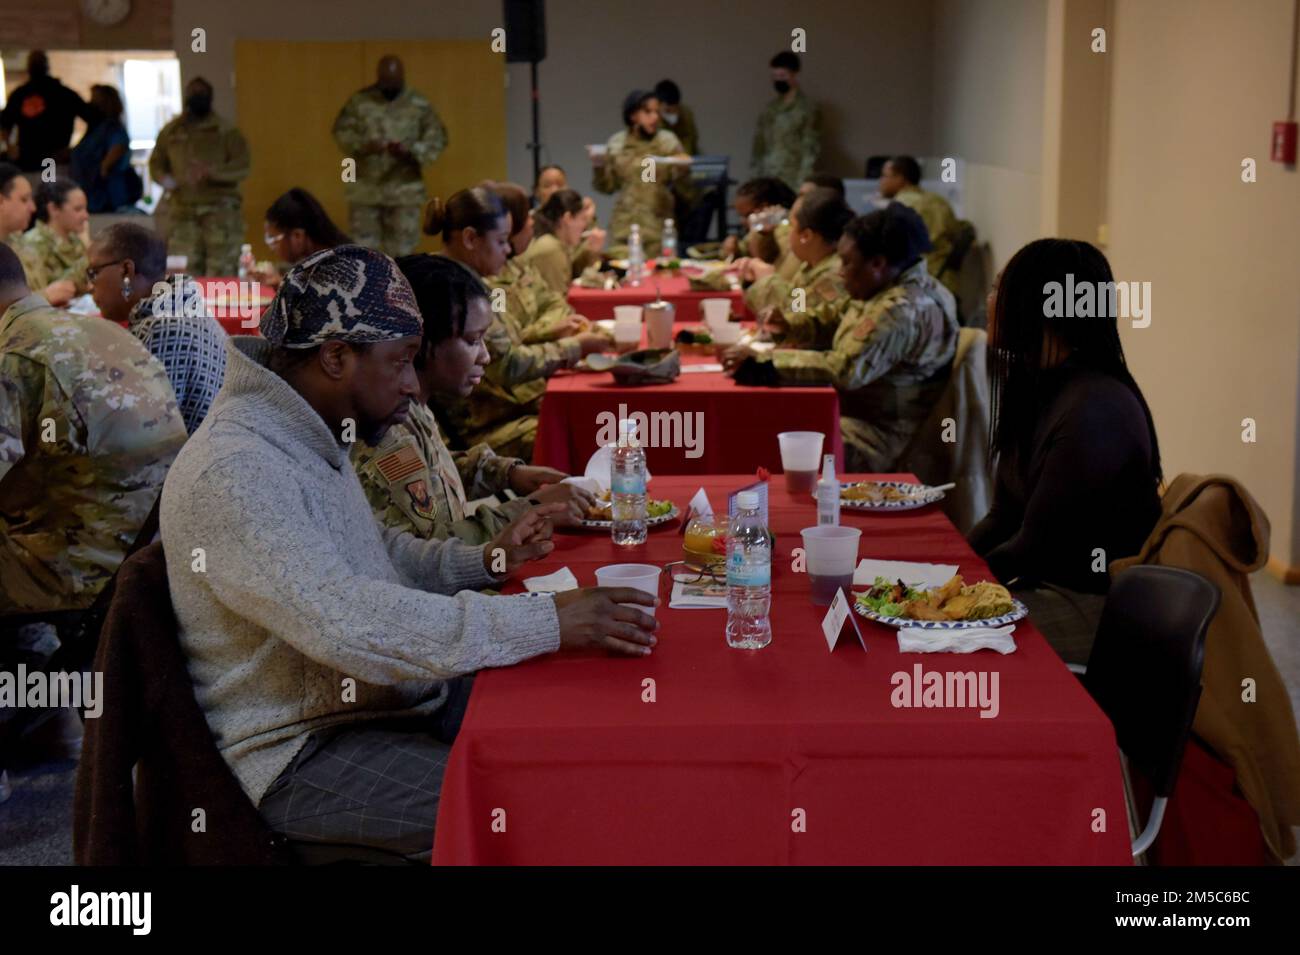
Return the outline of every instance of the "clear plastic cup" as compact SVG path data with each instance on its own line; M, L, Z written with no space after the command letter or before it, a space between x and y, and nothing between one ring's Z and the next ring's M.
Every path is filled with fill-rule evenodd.
M715 344L721 346L729 346L737 343L741 336L742 328L740 323L725 322L710 329Z
M850 588L857 564L861 530L857 528L834 525L822 525L801 530L805 553L806 568L812 587L812 601L814 605L828 606L832 601L837 590Z
M642 564L615 564L598 568L595 573L598 587L625 587L637 589L647 593L653 597L657 596L661 571L658 566ZM656 607L636 604L626 604L651 615L655 616Z
M701 300L700 305L706 326L713 332L719 327L729 324L732 303L730 298L708 298Z
M783 432L778 434L778 439L783 470L785 474L787 490L794 494L811 494L816 486L822 461L823 432Z
M640 345L642 333L642 306L616 306L614 310L615 314L613 332L615 343L620 351L636 349Z
M644 313L647 347L651 349L672 347L675 308L669 301L645 306Z

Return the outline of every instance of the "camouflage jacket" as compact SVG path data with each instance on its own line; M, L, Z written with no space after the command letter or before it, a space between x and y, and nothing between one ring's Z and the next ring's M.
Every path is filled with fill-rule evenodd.
M485 443L455 454L448 450L431 409L417 402L411 406L407 423L390 428L377 448L358 442L351 453L355 470L380 523L410 532L419 537L445 539L454 537L471 544L485 543L530 504L525 500L514 499L497 508L482 505L470 515L466 509L467 500L498 494L507 489L510 469L522 461L495 455Z
M448 145L448 134L439 116L425 96L406 86L393 101L387 100L375 85L353 93L340 111L333 126L334 139L345 156L356 160L356 180L345 182L345 195L353 204L398 205L423 204L427 195L420 168L435 161ZM406 147L410 155L395 156L386 151L373 152L365 151L367 144L397 142Z
M770 101L759 116L752 144L751 177L772 176L780 178L795 190L813 172L820 149L820 136L817 109L801 90L797 90L788 104L781 95Z
M593 167L593 185L599 192L617 195L610 222L611 254L625 254L632 224L638 224L645 256L652 257L659 253L664 219L674 216L673 181L688 174L685 166L656 164L648 167L643 161L648 157L665 157L683 152L682 144L672 132L662 128L649 140L632 136L625 130L615 133L608 141L605 162ZM646 167L654 170L653 181L643 181L643 171Z
M919 261L899 275L898 281L865 302L848 300L828 351L780 349L773 351L770 359L780 383L797 385L832 384L841 394L841 415L863 421L875 434L874 441L887 450L883 459L892 460L923 421L944 383L954 355L958 336L955 301L950 292L929 275L924 261Z
M893 199L915 210L926 225L933 249L926 255L927 266L931 275L938 276L952 250L954 232L958 221L949 203L940 195L909 185L900 190ZM943 283L953 292L956 281L956 273L944 276Z
M88 264L87 249L80 236L72 233L61 239L46 222L39 221L15 243L15 250L22 262L29 286L33 289L39 290L58 280L69 279L73 281L78 295L83 294L89 290L86 272Z
M758 280L745 293L746 302L755 313L767 307L778 308L789 329L781 340L783 344L806 348L823 349L829 348L844 312L851 300L839 275L841 262L837 254L832 254L812 265L802 262L790 281L784 281L777 272ZM795 300L795 290L803 290L802 303Z
M519 264L533 267L553 292L560 296L566 296L574 274L574 255L576 251L565 246L558 236L551 234L537 236L516 260Z
M463 445L477 444L480 436L513 419L537 414L548 377L561 368L571 367L581 359L581 349L574 337L529 345L524 337L532 327L543 329L571 313L566 301L552 292L535 270L511 260L499 275L486 279L494 309L494 318L484 338L491 358L481 383L467 400L438 404L449 430Z
M0 614L82 609L90 604L121 561L156 500L169 467L187 437L165 369L128 331L104 319L76 316L51 306L35 293L13 304L0 318L0 580Z
M239 129L213 113L201 119L192 119L183 114L168 122L159 133L149 164L150 176L157 182L169 175L177 184L167 193L172 210L213 205L227 205L239 202L239 184L250 172L250 158L247 143ZM205 163L208 167L208 178L196 185L190 185L185 178L192 163Z

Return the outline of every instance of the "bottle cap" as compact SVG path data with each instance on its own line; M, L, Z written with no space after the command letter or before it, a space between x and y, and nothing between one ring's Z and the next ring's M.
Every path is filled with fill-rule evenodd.
M828 481L835 481L835 458L833 454L824 455L822 479Z
M751 491L740 491L737 496L737 502L738 508L744 510L757 509L759 501L757 492Z
M635 433L637 430L637 422L633 419L622 419L620 422L620 433Z
M674 226L675 222L674 218L667 218L665 221L665 225L670 227Z

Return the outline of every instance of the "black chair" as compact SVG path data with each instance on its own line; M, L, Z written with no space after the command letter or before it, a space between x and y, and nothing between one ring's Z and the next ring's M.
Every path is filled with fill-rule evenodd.
M1187 570L1161 566L1134 566L1116 577L1107 597L1087 667L1071 667L1114 726L1119 747L1126 758L1125 786L1129 785L1128 772L1135 769L1149 781L1155 795L1149 819L1131 847L1135 858L1151 847L1160 829L1167 801L1174 788L1199 701L1206 634L1220 603L1220 589L1204 578Z

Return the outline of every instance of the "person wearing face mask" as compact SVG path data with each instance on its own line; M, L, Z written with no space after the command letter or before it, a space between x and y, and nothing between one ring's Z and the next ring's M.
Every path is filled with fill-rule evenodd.
M653 91L635 90L625 98L622 112L625 128L609 138L604 154L592 153L594 187L602 193L617 194L609 231L615 243L609 252L616 257L625 255L632 224L638 224L644 253L648 257L658 256L664 219L674 217L674 183L686 175L689 157L675 133L660 126L660 103ZM675 159L682 164L648 163L651 157ZM653 169L654 176L647 176L645 171Z
M552 341L529 343L524 337L530 323L568 320L558 309L539 309L550 293L543 280L508 262L510 256L523 251L532 235L525 190L512 184L485 183L456 193L445 202L435 197L425 209L425 233L443 237L444 256L459 263L491 287L494 307L492 324L485 336L491 359L480 385L468 401L438 401L439 419L444 423L453 448L463 449L486 443L496 454L530 460L536 434L538 413L548 377L561 368L571 368L587 354L603 350L609 343L604 336L575 327L576 334L564 334ZM511 227L516 214L524 225Z
M264 227L264 242L282 263L293 265L315 252L348 244L354 241L341 231L315 197L309 191L294 187L279 197L266 211ZM281 280L280 271L273 266L255 270L252 277L268 287L277 287Z
M840 276L851 299L834 332L829 350L779 348L760 356L748 346L737 346L724 354L724 364L739 383L773 385L833 385L839 393L847 472L894 472L899 459L946 384L959 336L955 300L927 271L923 255L931 248L923 220L912 210L894 202L888 207L850 221L839 241Z
M42 183L36 194L37 222L17 241L15 249L24 267L31 288L40 289L52 306L65 306L73 297L89 290L90 285L87 279L87 248L83 235L89 219L86 195L76 182L65 178L51 183Z
M677 84L671 79L665 79L656 84L654 94L659 99L661 118L666 127L676 135L686 153L694 155L699 154L699 134L694 115L690 107L681 102L681 92Z
M18 143L9 158L25 172L37 172L43 169L44 160L52 157L59 166L68 162L70 144L76 118L80 117L90 125L95 116L82 97L49 74L49 61L45 52L35 49L27 58L27 81L11 91L0 117L0 144L7 143L12 130L18 129Z
M776 176L795 189L813 172L820 149L820 135L817 109L799 87L800 58L794 52L782 51L773 57L769 64L776 96L760 114L754 135L751 162L751 176Z
M354 467L380 523L426 538L455 538L475 545L492 539L512 520L536 504L565 503L569 508L551 518L554 524L566 527L583 518L592 495L575 485L560 483L566 475L554 469L528 466L522 459L497 456L485 443L456 454L448 450L428 401L436 395L448 402L466 401L484 376L490 358L485 338L493 319L486 286L461 265L445 257L419 254L398 259L398 266L410 284L424 319L424 343L414 359L420 392L404 423L392 427L377 446L358 442L352 453ZM508 489L521 496L496 507L483 505L470 513L466 501L504 493Z
M394 258L414 252L420 239L421 210L427 198L421 167L433 163L448 146L448 134L439 116L426 96L406 86L402 61L390 53L379 60L375 84L357 91L348 99L335 120L332 135L345 156L356 160L355 180L344 183L349 206L349 230L359 244L380 250Z
M204 79L196 76L185 87L185 111L162 128L149 161L150 176L167 190L170 213L168 240L169 253L186 257L186 272L196 276L232 276L237 275L239 251L244 236L239 185L249 172L250 160L247 143L240 130L212 110L213 86Z

